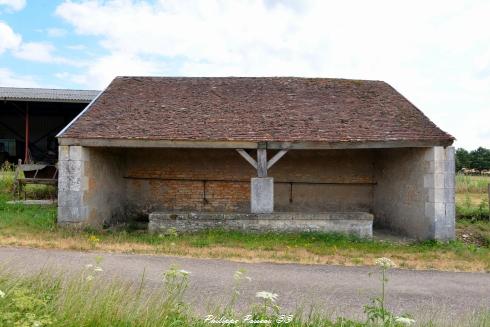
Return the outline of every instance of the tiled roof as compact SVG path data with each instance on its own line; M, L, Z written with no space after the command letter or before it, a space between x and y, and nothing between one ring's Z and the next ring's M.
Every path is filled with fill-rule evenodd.
M74 138L218 141L266 141L289 142L301 141L322 142L408 141L433 141L451 143L454 138L440 129L419 110L386 82L339 79L274 77L255 78L239 77L213 78L169 77L117 77L108 87L80 117L60 136Z
M94 90L82 90L60 89L30 88L0 87L0 100L23 101L46 102L66 102L89 103L101 92Z

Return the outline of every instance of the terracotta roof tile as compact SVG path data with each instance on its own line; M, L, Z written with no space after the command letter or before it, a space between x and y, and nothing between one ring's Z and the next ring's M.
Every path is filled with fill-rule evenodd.
M144 139L153 140L215 140L292 142L296 141L341 142L390 141L394 140L415 141L447 141L449 145L454 138L440 129L419 110L386 82L338 79L274 77L254 78L240 77L212 78L175 77L117 77L96 100L60 137L73 138Z

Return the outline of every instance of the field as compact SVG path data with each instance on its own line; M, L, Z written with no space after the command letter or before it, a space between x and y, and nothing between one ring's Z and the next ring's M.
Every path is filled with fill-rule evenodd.
M406 243L392 241L364 240L341 235L308 233L291 235L273 234L254 235L237 232L212 231L187 235L178 235L174 230L164 234L150 235L143 231L130 229L97 231L88 229L77 231L57 227L56 222L56 206L30 206L5 203L11 198L12 174L8 171L3 171L0 180L0 245L66 249L86 251L112 251L130 253L165 254L192 257L223 258L248 262L263 262L357 265L372 265L377 257L385 256L397 259L401 268L418 269L435 269L453 271L490 271L490 224L488 220L488 205L485 201L484 184L488 181L477 177L458 176L458 216L464 215L464 219L458 219L458 241L444 243L431 241ZM49 197L51 190L38 187L27 189L28 197Z

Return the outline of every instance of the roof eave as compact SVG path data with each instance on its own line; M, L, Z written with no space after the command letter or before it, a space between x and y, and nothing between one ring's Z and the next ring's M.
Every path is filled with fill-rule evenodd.
M259 142L255 141L227 140L164 140L142 139L119 139L97 138L79 138L59 137L59 145L75 145L91 147L107 147L130 148L231 148L235 149L239 148L248 149L263 148L264 146L269 149L307 149L311 150L332 149L362 149L416 147L450 146L454 141L450 139L412 140L361 141L341 142L296 141L292 142L272 141Z
M89 99L63 99L57 98L59 99L39 98L31 98L11 97L1 97L2 102L3 101L7 101L28 102L50 102L71 103L75 103L86 104L90 103L93 99L87 100Z

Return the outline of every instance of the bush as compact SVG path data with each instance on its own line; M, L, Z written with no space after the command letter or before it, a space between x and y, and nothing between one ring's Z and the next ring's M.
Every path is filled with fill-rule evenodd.
M465 200L462 204L456 204L456 214L458 219L467 219L473 221L489 221L490 219L489 206L487 201L482 200L478 206L473 206L470 199L468 195Z

